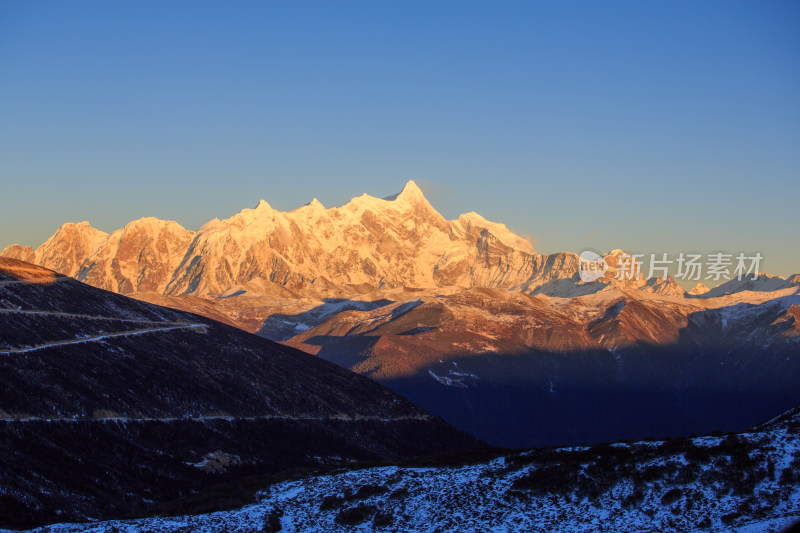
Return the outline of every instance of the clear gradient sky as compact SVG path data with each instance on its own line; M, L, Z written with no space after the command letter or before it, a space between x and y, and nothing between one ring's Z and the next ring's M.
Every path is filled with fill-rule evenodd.
M800 1L587 2L57 2L1 1L0 6L0 248L15 243L37 246L65 222L86 220L108 232L144 215L172 219L193 230L213 217L227 217L266 198L277 209L290 210L316 197L330 208L364 192L377 196L393 194L413 177L447 218L473 210L528 237L541 252L624 249L638 252L719 251L763 253L765 271L785 275L800 270L798 203L800 195Z

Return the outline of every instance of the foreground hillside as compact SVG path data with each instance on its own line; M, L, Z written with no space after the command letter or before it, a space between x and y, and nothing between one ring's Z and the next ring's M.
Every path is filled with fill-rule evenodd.
M796 409L777 420L748 433L688 439L624 443L586 447L535 450L462 464L372 467L331 473L275 484L258 493L258 503L231 512L81 525L62 525L40 530L51 532L175 532L182 531L231 532L275 532L376 530L381 531L455 532L468 531L545 531L549 532L616 531L676 532L705 531L777 532L800 518L800 410Z
M30 526L60 520L139 515L156 505L218 483L251 475L360 460L394 459L476 445L474 441L372 381L304 353L201 317L144 303L89 286L46 269L12 259L0 258L0 417L0 526Z

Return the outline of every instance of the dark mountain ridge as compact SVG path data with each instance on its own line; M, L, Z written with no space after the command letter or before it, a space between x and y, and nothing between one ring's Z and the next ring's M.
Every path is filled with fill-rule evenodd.
M418 455L474 446L477 442L376 383L307 354L199 316L151 305L89 286L46 269L11 259L0 258L0 451L0 527L24 527L55 521L145 514L153 506L225 480L300 467Z

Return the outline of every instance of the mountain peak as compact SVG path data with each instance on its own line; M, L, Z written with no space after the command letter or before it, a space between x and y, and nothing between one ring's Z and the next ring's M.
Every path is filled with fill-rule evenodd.
M384 200L391 201L407 202L410 203L421 201L427 202L421 190L413 180L409 180L405 185L401 192L384 198Z
M12 244L1 251L0 256L17 259L28 262L34 262L35 258L35 252L31 246L22 246L18 244Z
M88 221L83 221L75 223L73 222L68 222L61 225L59 229L71 229L75 228L86 229L90 229L95 230Z
M172 220L165 220L150 216L137 219L130 222L121 229L126 230L143 230L157 233L164 230L175 231L185 233L190 231L186 229L177 222Z
M421 190L412 178L405 185L398 198L402 197L409 198L413 197L418 198L425 198Z
M697 283L694 288L692 288L689 292L690 295L701 295L706 293L710 290L707 286L702 283Z
M70 222L63 224L51 238L51 239L60 233L63 234L80 234L95 237L107 237L108 233L93 227L88 221L84 221L77 223Z
M301 207L309 208L314 211L321 212L326 210L325 206L315 197L310 202L303 206Z
M307 217L314 217L319 216L324 214L328 211L323 204L315 197L309 202L291 211L290 213L297 214L301 214Z

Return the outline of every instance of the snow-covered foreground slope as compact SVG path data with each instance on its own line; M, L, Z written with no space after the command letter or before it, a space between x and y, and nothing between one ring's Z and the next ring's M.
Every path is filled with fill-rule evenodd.
M735 435L571 448L533 450L460 466L394 466L345 471L276 484L259 494L259 503L233 511L202 515L74 525L58 525L38 530L52 532L156 532L205 531L209 532L298 531L536 531L559 532L594 531L779 531L800 517L800 419L797 410L755 432Z

